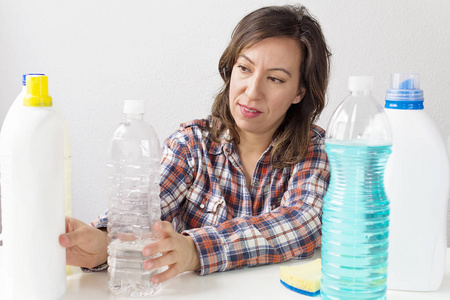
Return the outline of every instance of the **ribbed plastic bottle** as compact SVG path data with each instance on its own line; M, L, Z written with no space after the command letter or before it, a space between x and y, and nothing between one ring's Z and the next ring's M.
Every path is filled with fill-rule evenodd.
M124 112L127 118L117 128L110 143L108 152L107 173L109 208L107 231L108 229L108 240L109 288L115 294L134 296L147 296L155 293L160 289L160 284L156 285L152 284L151 277L162 270L147 271L143 267L143 263L149 258L142 255L142 248L158 239L152 231L154 223L160 220L160 206L159 189L161 151L158 138L153 128L144 121L144 102L140 100L124 100Z
M424 100L423 92L420 88L419 74L393 74L391 78L391 87L387 90L385 107L392 126L393 138L392 154L388 161L386 169L386 190L391 203L391 214L389 250L388 289L415 291L435 291L439 288L443 279L445 268L447 242L446 233L446 222L449 187L449 164L445 144L434 122L425 111L423 104Z
M59 235L65 232L64 209L64 137L62 120L52 107L52 99L48 94L48 80L46 76L27 76L27 94L23 99L23 107L6 122L2 125L0 156L2 187L2 220L3 224L2 279L1 299L57 299L64 294L66 286L65 250L58 242Z
M386 299L389 217L389 202L386 196L383 182L386 162L391 152L392 141L389 121L381 105L377 103L371 94L373 87L373 78L368 76L350 76L348 86L351 93L338 107L331 118L326 132L325 147L331 166L331 177L329 187L324 198L321 257L322 263L321 295L323 299Z

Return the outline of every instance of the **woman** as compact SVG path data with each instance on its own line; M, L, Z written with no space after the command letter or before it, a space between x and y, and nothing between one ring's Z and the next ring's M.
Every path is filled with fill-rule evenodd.
M161 197L162 221L154 225L162 239L142 249L145 256L162 253L160 257L146 261L145 268L151 269L168 266L167 270L151 278L154 283L163 282L185 271L196 271L201 275L242 267L281 262L294 258L309 258L321 242L322 200L329 182L329 166L324 149L324 131L313 123L324 107L329 68L329 52L319 25L303 7L285 6L261 8L244 17L234 30L232 40L219 61L219 71L224 81L223 88L216 98L212 108L212 115L206 119L185 123L165 141L162 160ZM67 219L67 233L60 236L60 244L67 248L67 263L91 268L106 261L106 233L74 219ZM107 218L102 218L96 223L97 228L106 227Z

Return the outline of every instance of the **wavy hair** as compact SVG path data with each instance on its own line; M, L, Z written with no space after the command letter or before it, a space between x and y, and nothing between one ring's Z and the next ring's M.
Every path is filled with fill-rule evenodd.
M320 26L316 19L310 15L305 6L298 6L287 5L265 7L250 13L241 20L233 31L230 42L220 58L218 68L224 83L221 89L215 98L211 111L212 123L208 127L214 141L218 141L225 131L229 130L230 141L239 144L240 140L236 125L229 108L229 100L230 80L233 67L242 52L264 39L272 37L289 37L299 42L301 54L300 77L298 90L305 89L305 94L302 100L297 104L292 104L288 110L282 123L273 134L274 146L271 153L271 162L275 168L282 168L290 164L294 164L304 158L310 143L310 134L311 126L316 120L325 106L325 95L328 83L330 68L330 60L331 54L328 48Z

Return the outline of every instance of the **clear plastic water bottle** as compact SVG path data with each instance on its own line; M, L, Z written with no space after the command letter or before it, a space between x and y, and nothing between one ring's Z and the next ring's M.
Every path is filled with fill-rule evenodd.
M420 88L420 79L418 74L393 74L391 78L391 87L387 91L385 108L392 127L393 139L392 153L386 167L386 191L391 203L388 279L388 289L415 291L433 291L439 289L444 276L447 244L446 227L447 207L449 188L449 166L445 143L433 119L427 114L423 104L424 100L423 92Z
M152 231L153 225L160 220L160 207L159 188L161 152L157 135L151 126L144 122L144 102L140 100L125 100L124 111L126 118L117 128L110 143L108 152L107 173L109 206L108 223L108 240L109 288L115 294L133 296L147 296L156 293L161 285L153 285L150 278L161 270L155 270L149 271L144 269L143 264L149 258L142 255L142 248L158 239Z
M323 299L386 299L386 290L388 247L389 202L386 196L383 182L385 165L391 151L392 138L388 119L382 107L372 96L373 78L366 76L350 76L349 81L350 95L338 106L331 119L326 132L325 149L331 165L331 181L324 199L323 211L322 244L321 252L322 264L321 294Z

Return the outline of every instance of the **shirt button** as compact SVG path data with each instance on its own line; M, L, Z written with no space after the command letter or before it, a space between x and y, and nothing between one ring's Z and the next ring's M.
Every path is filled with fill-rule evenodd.
M253 184L255 186L259 183L256 181L254 181Z
M200 206L201 209L204 209L205 207L206 206L202 203Z

